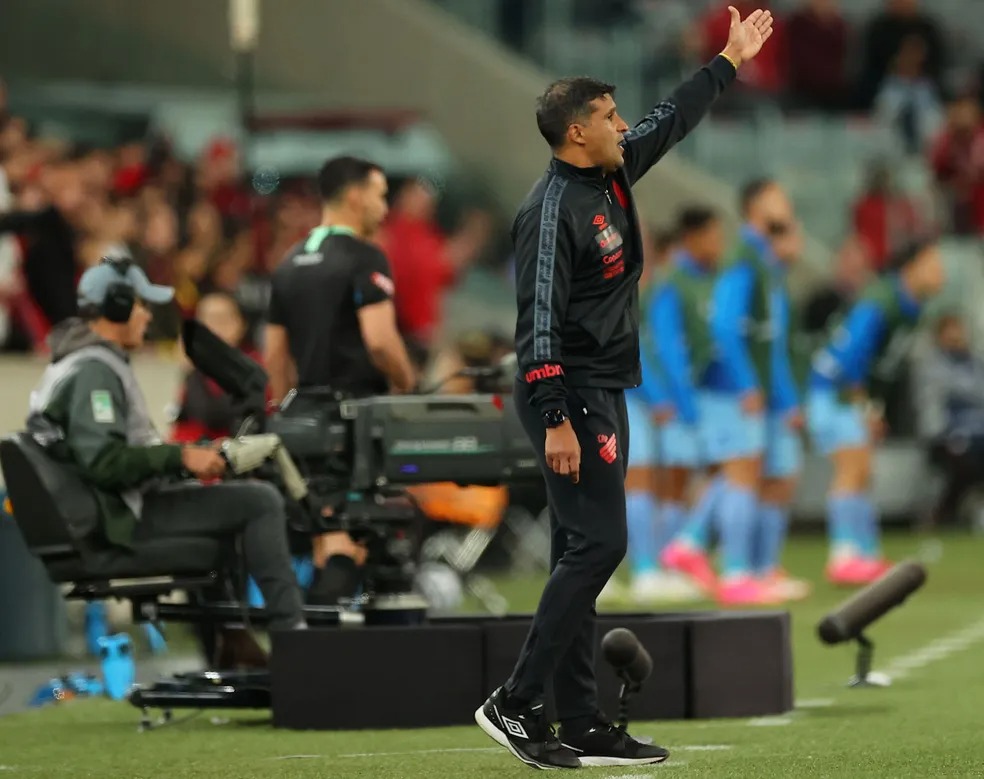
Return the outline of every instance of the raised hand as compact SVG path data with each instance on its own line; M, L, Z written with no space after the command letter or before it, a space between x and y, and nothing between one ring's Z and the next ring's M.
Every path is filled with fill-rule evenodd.
M772 34L773 17L770 11L759 9L754 11L742 22L739 11L734 6L729 6L731 17L731 22L728 41L723 53L731 59L738 68L742 63L755 57Z

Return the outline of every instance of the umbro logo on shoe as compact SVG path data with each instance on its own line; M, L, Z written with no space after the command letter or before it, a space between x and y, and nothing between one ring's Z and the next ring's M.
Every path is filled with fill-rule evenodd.
M509 734L515 737L521 738L529 740L529 737L523 725L519 722L501 715L500 712L500 717L505 728Z

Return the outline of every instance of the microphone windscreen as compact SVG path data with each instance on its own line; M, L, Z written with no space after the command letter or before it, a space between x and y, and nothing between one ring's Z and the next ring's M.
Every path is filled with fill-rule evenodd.
M825 616L818 626L819 637L824 643L835 644L855 638L866 627L894 607L900 604L913 592L923 585L926 579L926 569L919 563L908 561L897 565L878 580L858 592L837 609Z
M601 644L604 656L607 662L617 669L621 669L629 665L637 655L639 643L637 638L630 630L623 628L615 628L604 636Z
M653 669L652 658L646 649L639 642L638 647L638 652L632 662L626 667L625 671L630 680L638 684L642 683L649 677Z

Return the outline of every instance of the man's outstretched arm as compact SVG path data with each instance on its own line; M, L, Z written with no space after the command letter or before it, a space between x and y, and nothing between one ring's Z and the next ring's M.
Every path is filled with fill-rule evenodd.
M755 57L772 32L772 17L770 12L757 10L742 21L737 10L731 7L732 19L728 42L721 54L699 70L696 75L676 89L670 97L657 105L634 127L624 136L625 168L631 183L635 183L674 146L691 132L703 118L713 103L736 77L737 69L745 62Z

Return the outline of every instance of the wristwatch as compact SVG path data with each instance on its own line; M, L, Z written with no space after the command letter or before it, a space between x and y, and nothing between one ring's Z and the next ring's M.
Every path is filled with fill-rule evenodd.
M566 414L560 409L552 409L542 412L542 416L544 423L547 428L555 428L561 426L568 418Z

